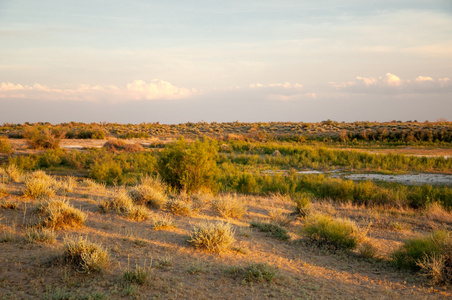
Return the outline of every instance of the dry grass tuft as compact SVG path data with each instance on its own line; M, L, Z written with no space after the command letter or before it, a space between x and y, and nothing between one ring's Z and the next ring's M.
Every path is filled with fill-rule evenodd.
M224 195L212 201L212 206L213 210L217 212L221 216L225 218L235 218L239 219L247 212L247 208L245 204L235 195Z
M219 253L224 251L235 241L234 236L234 231L229 223L201 223L195 226L189 236L188 242L198 248L204 249L208 251L215 252Z
M115 153L120 152L137 152L144 151L144 149L141 145L137 144L129 144L122 140L114 139L110 139L112 140L107 141L104 145L107 151Z
M166 208L171 212L174 214L178 215L185 216L192 214L192 207L190 203L178 198L170 200L166 204Z
M84 273L97 272L101 271L107 267L109 263L109 256L107 251L100 245L89 241L85 238L82 237L74 238L67 237L64 242L64 248L63 257L66 262L71 263L75 267L77 271Z
M8 175L9 179L13 181L14 182L20 182L22 179L22 171L14 164L10 164L6 169L6 174Z
M54 178L48 175L43 171L36 171L31 174L28 177L25 181L25 187L22 193L26 196L37 199L41 199L50 198L54 196L56 192L55 188L56 182Z
M141 183L143 184L138 185L134 187L129 191L129 195L134 203L142 205L146 204L147 205L153 208L157 208L158 209L164 207L168 200L167 196L162 192L158 189L156 189L151 186Z
M116 195L108 199L102 201L100 205L100 209L103 213L113 209L117 213L123 215L128 218L137 221L141 221L149 219L149 212L145 207L135 205L133 201L129 196L127 192L122 188Z
M58 200L49 200L44 202L40 203L36 209L36 213L40 215L44 218L40 225L45 227L57 229L61 228L70 227L78 227L83 226L87 218L86 214L79 210L71 206L68 201Z
M438 202L432 202L426 207L425 211L425 215L428 219L443 223L447 223L452 224L452 214L444 209Z
M153 217L153 229L158 230L162 230L166 229L175 228L176 226L173 219L170 217L166 215L164 216L157 216Z
M36 242L49 243L54 243L56 240L56 235L54 230L52 229L40 228L28 228L26 231L24 236L26 241L30 243Z

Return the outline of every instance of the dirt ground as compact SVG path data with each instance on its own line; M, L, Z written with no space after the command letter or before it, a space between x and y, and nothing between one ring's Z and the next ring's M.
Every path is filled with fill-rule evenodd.
M219 216L208 205L197 213L187 216L176 216L163 209L151 210L151 219L139 223L114 213L100 213L98 204L109 195L115 192L114 188L85 187L79 182L73 192L59 198L68 200L71 205L87 213L88 219L84 227L58 230L56 243L28 243L24 238L26 226L38 201L21 195L24 183L5 183L6 192L0 200L18 203L17 209L0 208L0 227L2 235L12 231L15 238L0 244L0 299L64 299L55 297L64 292L86 297L81 299L96 299L93 295L103 295L105 299L264 299L268 298L285 299L450 299L452 294L451 286L431 286L427 280L419 275L397 270L387 262L392 251L402 244L404 239L428 233L435 229L444 228L451 229L452 217L449 213L428 216L412 210L370 208L326 202L314 202L311 211L354 220L361 228L369 228L368 239L378 250L378 255L383 260L374 260L361 257L357 251L343 252L313 245L300 233L303 225L301 219L294 219L287 228L291 237L286 241L277 240L249 226L252 220L270 221L271 212L277 209L288 216L293 210L292 203L282 196L260 197L239 196L241 200L248 205L248 212L240 219L226 219ZM56 259L62 255L64 240L68 236L83 236L102 245L108 250L110 257L109 267L101 273L82 274ZM186 241L192 227L202 221L214 222L219 221L231 223L235 230L235 243L226 253L217 254L196 249ZM248 282L227 272L231 267L251 263L266 263L277 269L277 277L271 282ZM149 281L144 286L126 287L123 278L124 271L136 265L149 267L151 271ZM176 228L156 231L152 226L152 217L170 215L176 223Z

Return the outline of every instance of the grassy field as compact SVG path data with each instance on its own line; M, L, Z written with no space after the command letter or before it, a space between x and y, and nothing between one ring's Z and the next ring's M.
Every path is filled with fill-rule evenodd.
M351 181L331 173L299 175L295 172L304 170L339 171L344 174L356 173L409 174L418 172L450 175L452 168L449 154L451 124L406 122L374 123L340 123L326 121L314 124L294 123L206 123L170 125L150 124L131 125L113 124L4 124L0 131L6 137L0 140L0 294L3 299L168 299L260 299L264 298L297 299L313 298L336 299L414 298L445 299L452 297L452 213L452 187L445 185L407 185L383 182ZM397 140L388 137L404 130L412 131L414 139L405 134ZM389 132L386 139L369 136L386 128ZM431 131L434 139L418 138ZM365 139L354 134L366 131ZM323 135L307 134L312 131L321 131Z

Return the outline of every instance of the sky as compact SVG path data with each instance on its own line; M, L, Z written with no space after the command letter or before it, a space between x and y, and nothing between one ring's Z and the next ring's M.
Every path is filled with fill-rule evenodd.
M183 1L123 0L0 0L0 123L49 122L110 122L127 123L158 122L162 123L207 122L265 122L270 121L317 122L329 119L349 122L358 121L425 120L452 119L452 0L315 0L242 1L190 0Z

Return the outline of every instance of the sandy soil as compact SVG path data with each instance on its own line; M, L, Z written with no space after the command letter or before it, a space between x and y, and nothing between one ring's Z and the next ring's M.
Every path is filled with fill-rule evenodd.
M302 220L294 220L287 228L292 237L287 241L280 241L249 227L249 222L253 220L270 221L270 210L277 208L288 215L292 210L291 203L283 197L241 197L242 201L247 203L248 211L242 219L223 219L207 206L198 213L188 216L172 216L178 228L157 231L152 228L152 220L140 222L132 221L114 213L99 213L99 202L114 190L77 186L73 192L61 197L88 214L86 225L80 228L68 228L57 231L57 240L54 244L28 243L24 240L25 225L32 216L31 212L39 201L21 196L20 192L25 186L21 183L6 184L7 192L0 200L7 200L18 204L18 209L0 209L0 227L2 234L8 230L14 230L14 241L0 243L0 295L6 299L34 299L49 295L55 295L60 289L80 295L91 295L95 292L101 292L109 299L148 299L153 298L176 299L302 299L306 298L323 299L450 299L452 292L449 286L432 286L421 276L396 270L387 263L364 259L356 251L351 253L333 251L313 245L299 233L302 227ZM313 211L354 219L361 228L371 225L368 235L371 242L378 250L378 255L387 260L391 252L399 246L404 239L427 233L434 229L445 227L451 229L452 216L446 213L438 217L422 215L415 211L369 208L323 202L313 203ZM82 235L106 247L111 256L110 267L101 273L80 274L69 265L57 263L55 259L62 254L63 241L66 235L75 236ZM211 253L195 249L186 240L194 225L202 221L225 221L234 225L236 241L232 247L243 249L244 254L233 250L220 254ZM278 270L278 276L270 283L262 282L248 283L225 272L229 267L251 263L267 263ZM151 267L151 278L147 284L138 287L130 296L122 278L124 271L135 264ZM171 215L167 210L151 210L152 216Z

